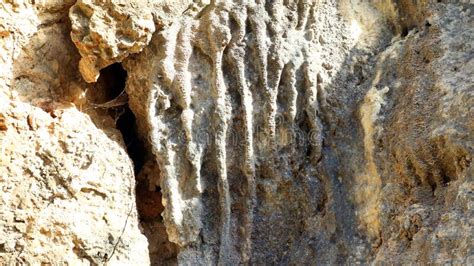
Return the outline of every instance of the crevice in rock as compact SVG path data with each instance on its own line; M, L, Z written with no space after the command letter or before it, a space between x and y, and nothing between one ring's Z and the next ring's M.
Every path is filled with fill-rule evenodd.
M88 98L92 106L100 111L104 112L114 118L116 127L121 133L128 154L133 163L136 183L136 204L142 231L149 243L149 252L150 260L152 265L160 265L163 263L172 263L176 260L177 252L177 246L169 241L164 223L161 215L163 211L161 187L159 186L157 181L160 177L160 170L151 154L149 147L138 131L135 115L129 107L127 91L126 93L125 89L127 78L127 72L120 63L115 63L101 70L100 75L93 90L88 92Z
M92 93L89 93L88 98L92 101L92 105L105 111L115 119L116 128L121 132L128 154L133 163L135 176L139 173L143 166L145 161L146 148L144 144L141 140L138 135L136 123L136 117L130 109L128 103L128 96L125 90L125 86L127 77L127 73L120 63L114 63L100 71L100 76Z
M106 68L102 69L97 83L98 89L95 93L103 95L96 95L100 100L94 100L103 104L96 104L96 106L106 110L115 120L116 128L120 130L129 156L134 164L134 171L136 182L136 204L142 231L148 240L149 244L149 252L150 260L152 265L160 265L164 263L172 263L176 260L177 252L177 246L169 241L164 223L161 215L164 210L162 203L162 195L158 180L160 179L160 170L149 150L149 146L138 132L135 115L129 107L128 96L125 90L127 77L127 73L120 63L115 63Z
M137 175L143 167L145 158L144 157L145 153L145 149L144 144L140 139L137 134L136 125L136 120L135 116L130 109L127 104L124 108L123 113L119 117L116 123L117 127L121 132L126 145L128 154L133 162L135 175Z

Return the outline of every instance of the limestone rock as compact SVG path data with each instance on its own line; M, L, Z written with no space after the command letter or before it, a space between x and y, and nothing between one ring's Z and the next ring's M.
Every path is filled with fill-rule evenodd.
M460 207L457 202L442 203L460 192L466 198L460 187L470 186L473 130L468 119L471 87L470 46L457 45L455 40L472 40L473 32L464 28L473 21L467 5L418 3L397 5L391 1L372 6L366 3L288 2L284 4L234 3L223 1L184 15L156 34L144 52L123 61L129 75L127 85L131 107L139 117L160 167L165 210L163 216L170 240L181 246L177 261L184 263L342 263L382 261L430 263L450 260L468 262L472 247L471 226L472 212ZM441 228L443 215L467 219L463 225L451 223L464 237L457 238L455 256L448 252L442 239L456 236ZM449 65L465 66L455 88L438 80L446 79ZM437 112L446 119L455 118L448 128L447 121L430 118ZM442 94L443 89L450 96L437 103ZM447 212L450 206L461 209Z
M135 185L133 165L127 153L121 135L110 116L92 109L85 97L87 91L93 88L83 81L77 67L80 56L70 39L67 13L74 1L36 1L36 5L29 1L5 1L0 4L0 55L0 264L10 265L21 264L31 265L67 263L77 265L102 264L106 262L139 265L149 264L147 241L138 228L138 219L135 204Z
M99 71L103 68L113 63L121 61L130 54L139 52L148 44L155 29L152 13L146 4L147 1L112 1L78 0L75 5L71 7L69 15L72 26L71 37L82 57L79 63L79 70L84 78L88 82L95 82L99 75Z
M51 114L24 103L12 102L13 108L0 111L4 114L8 131L0 133L1 152L0 165L2 192L0 199L0 261L8 264L16 262L30 264L53 263L86 264L99 264L109 261L140 265L148 263L147 241L138 229L134 192L133 167L124 149L120 134L117 130L96 127L91 119L71 106L55 106Z
M382 222L381 235L383 243L377 256L378 260L409 263L472 263L472 256L474 237L469 233L473 228L474 211L465 205L466 188L473 185L474 168L471 162L474 148L474 124L472 123L474 98L472 94L474 81L474 62L472 58L472 48L463 44L474 42L474 29L465 29L466 25L474 25L469 5L447 5L436 6L435 12L416 32L412 31L400 44L388 49L379 57L380 67L387 69L376 82L381 86L391 86L391 91L381 112L383 116L373 123L383 130L373 140L380 145L374 155L374 159L378 164L383 186L380 201L383 211L380 218ZM398 197L396 205L390 199L395 187L402 187L404 192L402 197ZM395 74L396 80L389 73Z
M304 264L350 264L391 263L416 264L473 264L473 184L474 116L473 5L468 1L321 1L317 0L263 1L110 1L82 0L38 3L1 3L0 60L0 136L6 144L1 146L0 183L3 189L0 222L0 258L7 262L41 263L55 261L63 255L67 263L104 263L109 259L118 264ZM138 215L149 245L138 227ZM115 128L122 129L122 140Z

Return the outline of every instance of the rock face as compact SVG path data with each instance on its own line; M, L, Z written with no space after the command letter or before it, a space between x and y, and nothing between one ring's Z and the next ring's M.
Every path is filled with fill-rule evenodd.
M1 198L2 228L0 235L2 250L0 254L2 262L45 263L79 263L128 262L132 264L141 264L148 263L147 241L138 229L136 209L134 199L134 178L132 165L123 147L123 143L119 132L111 129L97 128L92 121L71 106L54 106L54 113L49 114L42 110L18 102L15 107L6 111L6 134L2 138L1 180L3 189ZM107 156L110 152L115 156Z
M79 69L86 82L96 82L99 75L99 70L115 62L120 61L131 53L138 53L143 47L147 45L155 29L152 15L148 6L139 4L139 1L114 1L108 2L102 1L80 0L70 10L70 16L72 27L71 38L80 52L82 57L79 63Z
M101 264L109 261L124 264L330 264L387 262L392 263L473 263L473 180L474 116L473 5L467 1L373 1L259 1L172 1L81 1L51 2L36 4L2 3L2 69L0 75L0 183L2 187L0 226L0 261L34 263L64 262Z
M120 133L115 127L114 120L104 112L92 109L84 97L85 91L95 89L83 82L77 67L80 57L69 37L68 11L73 1L37 1L36 5L19 2L0 3L0 48L1 52L0 101L0 264L10 265L21 264L33 265L50 264L102 264L106 262L133 265L149 264L147 238L139 231L135 197L135 181L133 167Z

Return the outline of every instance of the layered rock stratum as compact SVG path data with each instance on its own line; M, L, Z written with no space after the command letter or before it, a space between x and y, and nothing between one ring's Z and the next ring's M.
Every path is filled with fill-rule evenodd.
M419 264L474 264L473 238L474 58L474 4L469 1L427 1L393 0L372 1L324 0L256 1L49 0L23 1L16 0L0 2L0 263L11 264L209 265L218 264L346 264L358 263Z

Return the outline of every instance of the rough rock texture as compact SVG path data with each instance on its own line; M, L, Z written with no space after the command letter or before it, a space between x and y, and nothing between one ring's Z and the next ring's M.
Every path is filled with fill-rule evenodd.
M147 5L143 5L140 1L107 1L79 0L70 10L70 15L72 27L71 36L72 40L78 48L82 57L79 63L79 70L84 78L88 82L95 82L99 75L99 71L103 68L115 62L120 61L131 53L138 53L143 47L147 45L155 29L152 15Z
M23 145L7 148L7 161L15 161L15 167L6 164L5 188L17 182L18 192L6 194L2 207L7 217L22 217L14 206L38 201L24 220L6 219L2 231L17 240L0 242L0 256L6 260L38 261L40 256L53 260L63 253L71 254L71 261L101 263L99 256L110 256L111 244L118 243L113 260L127 264L148 263L147 251L152 264L254 264L437 263L473 264L473 234L474 62L474 5L468 1L422 1L400 0L366 1L167 1L80 1L59 4L52 1L42 7L6 5L4 17L24 19L32 27L20 28L21 22L2 32L3 65L0 82L4 110L0 112L0 134ZM61 215L81 206L88 212L80 216L94 227L74 225L75 220ZM43 194L53 196L55 217L41 223L41 208L50 197L41 198ZM114 117L135 167L126 157L122 141L114 134ZM91 168L81 169L93 149L99 150ZM75 130L78 141L69 147L63 133ZM137 228L137 210L149 248ZM126 216L127 223L120 242L115 241ZM94 172L113 158L100 178ZM21 191L38 187L41 193L31 195ZM91 197L104 203L101 209L92 206ZM137 208L132 203L135 173ZM77 52L65 39L69 30ZM55 232L60 232L60 244L47 245L55 240ZM134 123L121 126L125 117ZM21 33L18 40L10 31ZM46 36L55 41L44 44ZM25 50L28 57L14 51ZM35 13L38 19L24 17Z
M134 199L133 170L132 165L124 149L120 134L117 130L96 127L93 122L76 109L69 106L55 106L52 114L23 103L11 103L15 108L2 111L6 120L6 132L2 133L2 155L0 163L2 190L1 202L0 261L10 263L15 261L31 264L67 262L71 264L81 263L126 262L139 265L148 262L147 241L138 229L136 210ZM107 147L106 154L103 147Z
M0 265L14 265L101 264L108 261L130 265L141 265L149 263L147 239L139 232L135 198L135 182L132 162L128 156L120 132L115 128L114 119L91 108L84 97L85 91L93 88L83 82L77 67L80 57L69 37L70 30L67 13L74 1L38 1L34 4L15 1L0 4L0 49L1 53L0 82Z
M378 57L379 74L374 80L378 86L390 88L385 94L385 103L379 112L374 112L378 117L372 126L381 130L374 135L374 143L378 143L373 153L373 160L378 164L381 182L380 209L381 237L383 241L376 259L380 261L429 263L434 262L473 263L473 207L474 169L473 165L474 131L474 58L473 47L474 35L473 4L460 5L438 5L432 9L433 14L417 30L412 32L403 40L387 49Z
M128 58L124 63L129 75L127 86L131 107L135 112L158 160L162 177L150 181L163 190L165 209L163 217L170 240L181 246L177 261L185 263L331 263L380 261L425 263L452 260L466 262L472 252L472 210L467 203L472 192L472 94L472 47L465 40L472 40L470 5L412 3L408 1L379 3L373 6L358 2L291 1L287 3L214 3L204 9L192 8L168 27L155 34L149 46L140 55ZM459 78L454 79L450 74L456 65ZM455 254L448 249L455 246Z
M169 3L159 1L141 0L124 1L120 0L103 1L97 0L78 0L71 8L69 14L72 26L71 37L82 57L79 63L79 70L86 82L95 82L99 76L99 71L115 62L120 62L125 58L131 54L140 52L149 42L153 33L157 27L163 27L170 19L186 9L190 2L189 0L180 0Z

